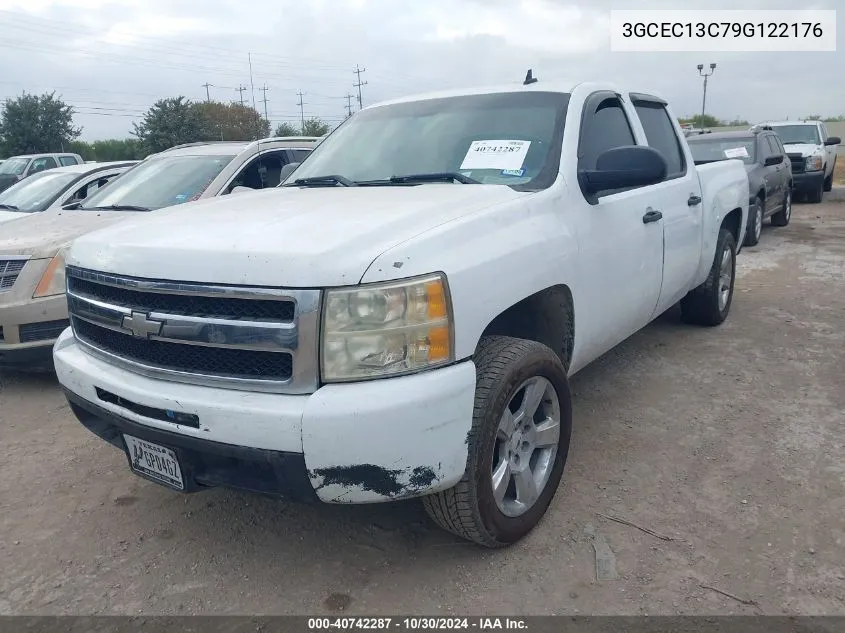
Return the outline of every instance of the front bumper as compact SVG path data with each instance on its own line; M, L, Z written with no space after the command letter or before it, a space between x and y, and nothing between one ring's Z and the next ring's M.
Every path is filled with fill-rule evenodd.
M32 295L50 259L29 259L21 271L11 288L0 293L0 368L23 369L27 368L52 369L52 348L59 334L69 325L66 298L64 294L34 299Z
M307 481L313 496L327 503L371 503L414 497L450 488L463 477L467 456L466 438L471 426L475 388L475 367L470 361L409 376L355 383L324 386L311 395L297 396L239 391L163 381L113 366L85 352L68 329L60 336L53 351L57 376L81 422L102 438L122 447L120 432L129 427L132 435L172 448L185 463L194 487L214 485L307 497L296 482ZM147 408L197 416L196 428L144 415ZM223 450L236 454L224 469L217 460ZM119 397L130 408L102 398L103 390ZM269 463L286 464L275 469Z
M792 174L793 182L793 191L798 192L810 192L817 191L823 184L825 177L824 173L822 170L810 172Z

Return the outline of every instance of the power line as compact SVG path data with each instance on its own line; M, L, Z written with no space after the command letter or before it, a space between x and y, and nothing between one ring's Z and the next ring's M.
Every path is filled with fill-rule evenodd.
M352 72L357 75L357 82L352 85L358 89L358 99L359 109L363 109L362 100L362 92L361 90L362 86L367 85L367 81L361 82L361 73L366 72L366 68L362 69L356 64L356 70Z

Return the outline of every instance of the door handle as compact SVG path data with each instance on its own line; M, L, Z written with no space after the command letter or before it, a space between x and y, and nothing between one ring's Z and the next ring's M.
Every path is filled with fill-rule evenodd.
M642 221L645 224L656 222L662 219L663 216L661 211L648 210L643 217Z
M702 199L700 196L695 195L691 195L688 200L687 202L688 206L696 206L701 203Z

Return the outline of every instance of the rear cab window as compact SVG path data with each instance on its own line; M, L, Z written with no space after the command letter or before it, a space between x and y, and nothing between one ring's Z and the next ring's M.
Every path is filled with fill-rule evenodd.
M77 165L78 163L75 157L71 156L60 156L59 160L62 166L70 166Z

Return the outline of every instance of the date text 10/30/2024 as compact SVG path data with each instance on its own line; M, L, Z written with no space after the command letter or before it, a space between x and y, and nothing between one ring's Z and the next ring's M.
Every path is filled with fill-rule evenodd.
M472 618L452 617L403 617L399 618L381 617L365 617L333 618L308 618L308 631L346 630L350 631L369 630L405 630L409 631L460 630L485 631L514 630L527 630L527 624L523 619L506 617L476 617Z

